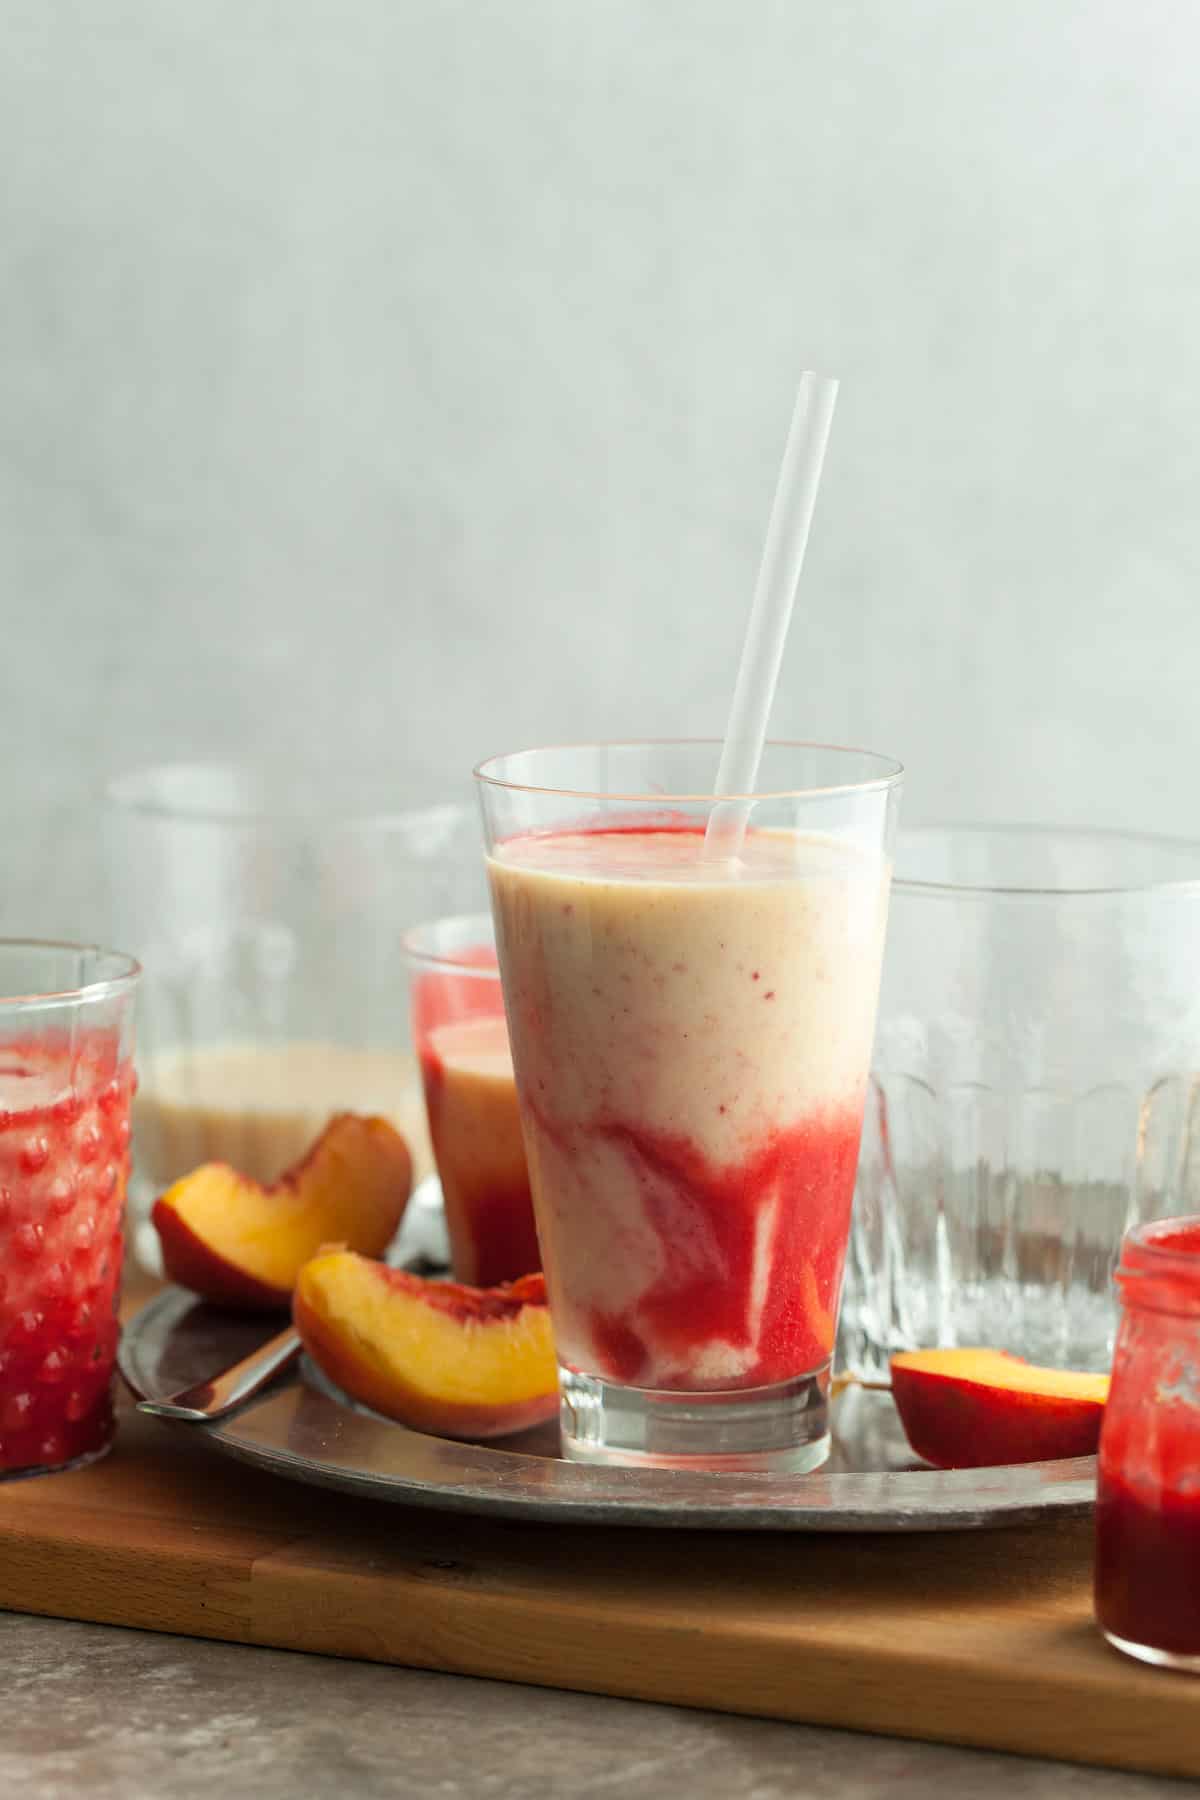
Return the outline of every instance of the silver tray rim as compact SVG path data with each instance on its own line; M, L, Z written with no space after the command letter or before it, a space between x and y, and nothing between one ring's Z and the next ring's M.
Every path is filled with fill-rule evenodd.
M995 1528L1087 1513L1095 1502L1095 1457L976 1469L789 1474L704 1472L583 1464L509 1448L476 1445L421 1434L353 1405L303 1365L235 1415L210 1426L162 1420L168 1430L201 1436L220 1454L292 1481L402 1505L556 1524L702 1530L894 1533ZM154 1375L172 1332L198 1303L192 1294L169 1286L149 1300L124 1327L118 1361L121 1376L136 1399L166 1397Z

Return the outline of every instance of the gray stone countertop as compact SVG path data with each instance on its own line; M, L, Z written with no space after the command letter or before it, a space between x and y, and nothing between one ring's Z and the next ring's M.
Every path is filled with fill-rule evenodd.
M3 1707L0 1711L0 1794L13 1800L304 1800L381 1800L410 1795L442 1800L555 1800L633 1792L641 1800L841 1800L925 1800L935 1792L963 1800L1137 1800L1182 1795L1191 1784L899 1740L94 1625L0 1614Z

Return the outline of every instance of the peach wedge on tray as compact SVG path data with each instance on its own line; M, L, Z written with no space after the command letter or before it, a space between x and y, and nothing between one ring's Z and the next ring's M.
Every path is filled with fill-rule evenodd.
M557 1367L544 1280L540 1273L487 1290L425 1279L347 1251L333 1249L308 1263L299 1276L293 1307L294 1322L307 1351L326 1375L352 1398L412 1428L442 1436L479 1439L509 1435L554 1416L558 1407Z
M222 1163L204 1164L176 1183L156 1201L151 1217L160 1241L167 1278L222 1306L249 1310L286 1309L301 1269L323 1245L333 1240L369 1255L381 1255L400 1225L412 1185L412 1160L405 1140L385 1118L344 1113L334 1117L303 1158L267 1187Z
M912 1450L936 1467L970 1468L1077 1457L1096 1453L1108 1387L1108 1376L1040 1367L1006 1352L985 1348L950 1348L894 1354L890 1362L893 1397Z

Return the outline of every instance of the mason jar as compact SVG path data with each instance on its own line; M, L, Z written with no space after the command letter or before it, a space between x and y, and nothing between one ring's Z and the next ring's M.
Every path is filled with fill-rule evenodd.
M1200 1673L1200 1216L1141 1224L1125 1235L1116 1280L1122 1308L1099 1454L1095 1591L1096 1616L1107 1640L1118 1650L1158 1666Z

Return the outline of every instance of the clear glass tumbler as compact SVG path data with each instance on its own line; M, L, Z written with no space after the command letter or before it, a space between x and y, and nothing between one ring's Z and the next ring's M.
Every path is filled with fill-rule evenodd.
M411 929L403 937L409 963L412 1031L425 1094L428 1124L441 1185L454 1279L483 1287L518 1279L541 1267L491 918L487 913L439 919Z
M139 971L132 958L90 946L0 939L0 1477L32 1474L92 1460L109 1448L114 1432L112 1384L119 1329L116 1317L123 1258L123 1213L129 1158L134 1033L133 1002Z
M841 1365L864 1378L883 1379L892 1351L935 1345L991 1345L1059 1366L1104 1370L1111 1359L1115 1321L1111 1277L1123 1234L1135 1222L1200 1209L1200 846L1128 835L1038 828L929 827L900 834L876 1045L863 1140L839 1346Z
M141 1083L135 1112L137 1245L140 1259L153 1268L157 1246L144 1218L153 1195L203 1161L222 1158L263 1182L273 1180L306 1149L334 1112L345 1109L390 1115L412 1142L419 1175L431 1166L418 1075L409 1037L402 932L422 916L480 904L486 891L476 821L469 807L448 804L410 813L390 808L378 783L326 770L183 763L122 775L109 789L105 820L114 932L138 954L146 971L140 1003Z
M747 825L738 855L704 854L718 744L638 743L535 750L497 758L479 768L496 934L536 1214L560 1359L565 1452L575 1458L728 1467L814 1468L828 1452L828 1383L882 954L899 765L864 752L780 743L766 749L759 793L732 803Z

